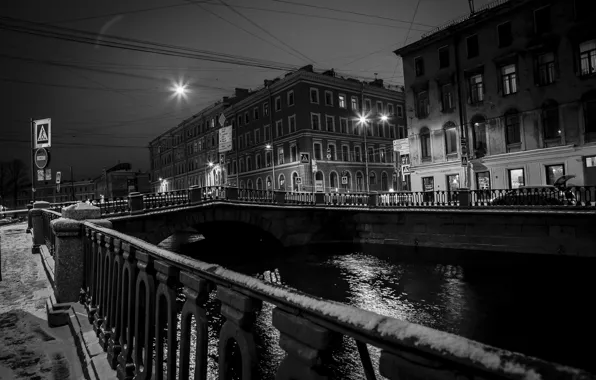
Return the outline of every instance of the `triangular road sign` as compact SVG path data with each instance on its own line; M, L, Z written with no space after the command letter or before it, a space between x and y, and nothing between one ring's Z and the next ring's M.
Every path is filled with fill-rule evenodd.
M37 141L40 142L47 142L48 140L48 136L45 129L43 125L40 128L38 138L37 136Z

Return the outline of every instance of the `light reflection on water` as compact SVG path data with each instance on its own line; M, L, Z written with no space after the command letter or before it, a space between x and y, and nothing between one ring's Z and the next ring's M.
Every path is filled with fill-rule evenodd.
M573 283L584 277L580 274L567 278L565 273L581 273L581 267L567 270L540 264L540 271L514 265L504 267L482 262L471 265L434 261L403 260L393 254L366 252L295 251L285 250L267 254L257 254L255 250L203 249L200 244L182 245L190 241L201 241L196 235L180 234L161 244L164 248L271 282L294 288L323 298L345 303L381 314L453 333L491 345L590 370L591 361L584 351L568 349L574 343L567 332L551 329L549 340L537 339L547 328L568 318L571 325L596 338L594 328L581 330L582 324L592 326L590 322L596 315L586 307L576 313L552 313L551 307L552 299L568 297L567 306L586 305L573 297L573 290L587 285ZM285 353L278 347L279 333L271 324L272 306L265 303L255 325L257 334L256 343L264 365L259 378L271 379ZM362 367L353 339L343 336L340 349L332 354L337 362L331 369L334 378L350 380L363 378ZM209 378L217 378L217 336L223 320L219 313L219 302L212 296L207 306L210 321L209 336ZM374 368L378 368L379 350L368 346ZM558 282L552 281L555 273Z

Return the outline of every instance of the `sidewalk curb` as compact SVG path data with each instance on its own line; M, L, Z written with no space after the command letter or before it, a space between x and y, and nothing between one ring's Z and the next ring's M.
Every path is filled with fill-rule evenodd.
M72 335L74 339L85 376L86 380L117 380L116 371L110 367L107 358L107 353L103 351L99 343L99 339L94 331L92 326L89 322L87 316L84 306L78 303L70 303L68 311L69 315L68 322Z
M41 257L43 266L46 273L48 279L51 285L53 290L55 291L55 283L54 260L50 253L48 249L44 244L39 247L39 253Z

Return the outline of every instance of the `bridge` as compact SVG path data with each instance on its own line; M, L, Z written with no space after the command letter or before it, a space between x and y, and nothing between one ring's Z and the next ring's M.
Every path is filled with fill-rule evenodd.
M232 379L232 373L243 379L260 379L259 363L266 358L255 342L255 321L260 313L271 310L270 327L279 331L278 347L285 353L274 375L276 379L327 379L333 366L350 366L349 371L360 373L362 378L415 379L595 379L590 373L489 346L454 335L342 304L321 299L237 273L222 267L179 255L113 228L134 225L136 220L167 218L188 219L189 213L204 215L187 223L194 224L217 219L251 224L283 240L283 235L257 217L266 211L278 214L292 205L274 205L271 199L245 201L225 189L204 189L194 195L191 191L185 201L182 195L168 194L170 201L163 201L160 207L146 206L144 202L156 199L133 194L122 212L106 212L85 204L71 205L58 212L48 209L49 204L36 203L31 211L34 249L42 254L54 287L55 296L47 304L49 319L53 324L69 323L81 345L98 348L85 351L92 371L107 366L115 370L119 379L187 379L192 369L196 379L206 379L209 358L207 353L208 325L215 316L206 309L206 302L212 294L222 303L219 312L225 321L219 333L216 365L220 379ZM393 209L373 210L367 200L345 202L334 208L307 199L294 201L302 204L294 211L315 218L333 212L366 222L367 212L375 218L384 213L399 219ZM353 345L359 359L357 363L335 363L331 353L347 341ZM74 323L82 316L71 311L77 303L84 305L86 316L93 326L94 335L82 334ZM192 346L191 327L197 335ZM183 301L181 307L176 303L180 296ZM296 241L288 237L285 244Z

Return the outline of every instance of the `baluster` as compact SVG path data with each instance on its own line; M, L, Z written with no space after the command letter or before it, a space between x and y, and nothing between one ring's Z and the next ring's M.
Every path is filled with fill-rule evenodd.
M134 360L136 371L135 380L147 380L152 378L153 362L154 311L155 283L152 259L147 252L137 251L136 255L139 272L137 277L135 297L137 302L135 309L135 335Z
M122 325L121 315L122 311L121 301L122 295L122 269L124 261L121 247L122 243L120 239L114 239L113 244L114 249L111 276L112 282L110 288L110 314L108 319L111 329L107 348L108 356L107 354L108 361L112 369L116 369L117 365L117 358L121 351L120 341L120 337Z
M176 378L177 331L177 326L176 281L178 277L178 269L172 266L159 261L155 261L154 266L157 272L156 276L159 282L155 299L155 340L156 344L155 365L155 380L162 380L164 368L163 358L164 354L163 340L165 334L167 341L167 380L173 380ZM163 305L161 301L165 301Z
M113 313L112 300L114 290L113 281L113 270L114 250L114 246L113 242L114 238L110 236L105 236L105 243L103 247L104 251L104 285L103 300L102 304L104 308L103 311L104 321L100 329L99 342L100 346L106 351L107 351L112 328L113 321L111 315Z
M92 244L91 242L92 270L92 280L91 299L88 310L88 314L89 322L95 325L95 321L97 317L97 313L99 294L100 281L99 264L100 254L99 243L99 234L92 230L91 235Z
M276 376L276 380L320 380L328 378L324 371L330 357L330 350L332 343L332 332L305 319L288 313L278 307L273 310L273 324L280 332L280 338L279 345L287 353L279 367Z
M101 233L96 233L96 237L98 244L97 256L98 268L98 277L97 286L98 284L97 294L96 311L93 326L95 332L98 338L101 332L101 327L104 322L105 318L104 291L105 292L105 256L105 236Z
M208 298L210 290L210 285L208 281L194 275L184 272L180 273L180 280L184 287L183 291L186 297L181 314L180 370L179 375L179 379L189 379L190 361L191 317L194 316L196 324L195 330L196 334L195 361L195 379L206 380L207 366L207 349L208 339L207 330L208 326L206 312L204 305Z
M121 320L121 331L120 340L121 352L118 356L118 361L117 372L119 380L132 380L135 368L132 359L135 323L134 314L136 300L134 296L136 287L137 269L135 259L136 249L128 243L124 242L122 244L123 257L122 280L120 304L122 309L120 316Z
M90 298L91 268L91 261L90 230L88 227L84 227L83 234L83 255L84 277L84 283L79 302L84 305L85 305L86 309Z
M221 314L227 319L223 325L220 332L218 348L219 356L219 380L232 380L232 341L236 342L240 352L242 373L240 377L244 380L258 379L258 362L256 346L254 340L253 328L256 317L256 313L262 309L262 301L242 294L222 286L218 286L217 291L217 298L222 302L221 307Z

